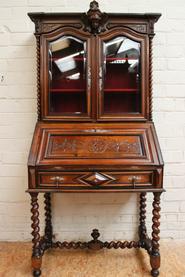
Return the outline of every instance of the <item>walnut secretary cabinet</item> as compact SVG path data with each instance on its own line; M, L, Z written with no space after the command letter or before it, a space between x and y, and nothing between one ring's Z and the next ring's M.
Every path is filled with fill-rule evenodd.
M29 13L28 15L35 24L35 33L37 45L37 77L38 99L38 121L35 129L28 162L29 185L28 190L31 197L32 228L33 244L32 262L33 276L41 276L41 269L42 257L45 251L50 248L87 248L91 249L114 248L145 248L150 257L151 269L151 275L155 277L159 275L160 260L159 241L160 196L163 191L163 162L157 137L152 118L152 41L154 34L154 24L161 14L113 14L101 13L97 1L91 1L88 13ZM99 232L96 228L91 233L92 239L87 242L57 242L53 241L51 210L51 194L59 193L76 192L100 192L104 193L113 192L123 193L130 192L140 194L139 241L118 241L104 242L99 239ZM153 193L153 222L151 239L147 234L145 222L146 214L146 196L148 192ZM45 205L45 234L41 238L39 226L38 193L44 193Z

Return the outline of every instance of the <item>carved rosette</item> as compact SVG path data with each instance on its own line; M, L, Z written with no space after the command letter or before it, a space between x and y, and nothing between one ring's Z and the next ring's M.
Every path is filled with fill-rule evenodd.
M84 23L84 30L89 32L95 35L105 31L106 29L106 23L108 19L108 15L105 13L103 13L100 11L98 2L94 1L93 0L90 4L90 8L89 11L82 16L82 20Z
M95 139L91 141L88 145L88 151L94 153L102 153L106 151L107 145L105 141L103 141L105 140Z

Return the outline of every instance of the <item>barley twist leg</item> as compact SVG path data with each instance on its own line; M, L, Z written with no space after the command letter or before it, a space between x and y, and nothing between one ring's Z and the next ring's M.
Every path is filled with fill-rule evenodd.
M160 236L159 238L160 228L159 230L160 222L159 223L160 215L160 194L162 194L158 192L154 192L153 209L153 215L152 222L153 220L152 231L152 250L150 255L150 259L151 267L152 267L151 274L153 277L157 277L159 275L160 259L159 244Z
M32 262L33 276L36 277L40 276L41 274L41 270L42 258L40 246L40 237L39 230L40 232L39 223L39 213L38 208L39 210L38 199L38 193L30 193L31 197L31 206L32 206L31 210L32 216L31 215L32 224L31 226L33 231L31 233L33 237L32 241L33 245L32 254Z

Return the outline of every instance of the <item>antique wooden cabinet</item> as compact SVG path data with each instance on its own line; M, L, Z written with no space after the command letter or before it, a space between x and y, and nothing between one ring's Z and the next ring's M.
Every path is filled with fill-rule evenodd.
M79 248L100 249L141 247L147 250L150 256L152 276L158 276L160 264L159 241L160 196L163 191L163 162L156 133L152 119L152 41L154 34L154 24L161 14L107 14L101 12L97 2L92 1L88 13L29 13L28 15L35 24L35 32L37 49L38 120L34 134L28 162L29 185L28 190L31 197L33 248L32 260L33 276L40 276L43 252L49 248ZM104 193L113 192L126 193L124 192L140 193L140 208L139 241L121 241L103 242L98 239L100 235L98 230L94 228L90 242L53 242L51 211L51 194L57 192L61 193L70 192L100 192ZM146 212L146 192L154 193L152 236L148 237L145 224ZM40 237L38 202L38 193L44 193L46 224L44 237Z

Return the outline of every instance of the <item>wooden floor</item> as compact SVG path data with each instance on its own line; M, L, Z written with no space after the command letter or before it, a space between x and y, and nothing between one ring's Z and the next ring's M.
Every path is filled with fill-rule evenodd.
M138 250L132 249L130 250L103 250L95 252L91 251L83 251L73 250L69 251L65 250L51 250L46 253L43 259L43 269L42 277L145 277L150 276L150 268L148 254L143 250ZM32 277L30 266L31 243L0 243L0 277ZM160 277L185 277L185 241L179 241L175 242L171 241L162 241L161 244L162 264Z

